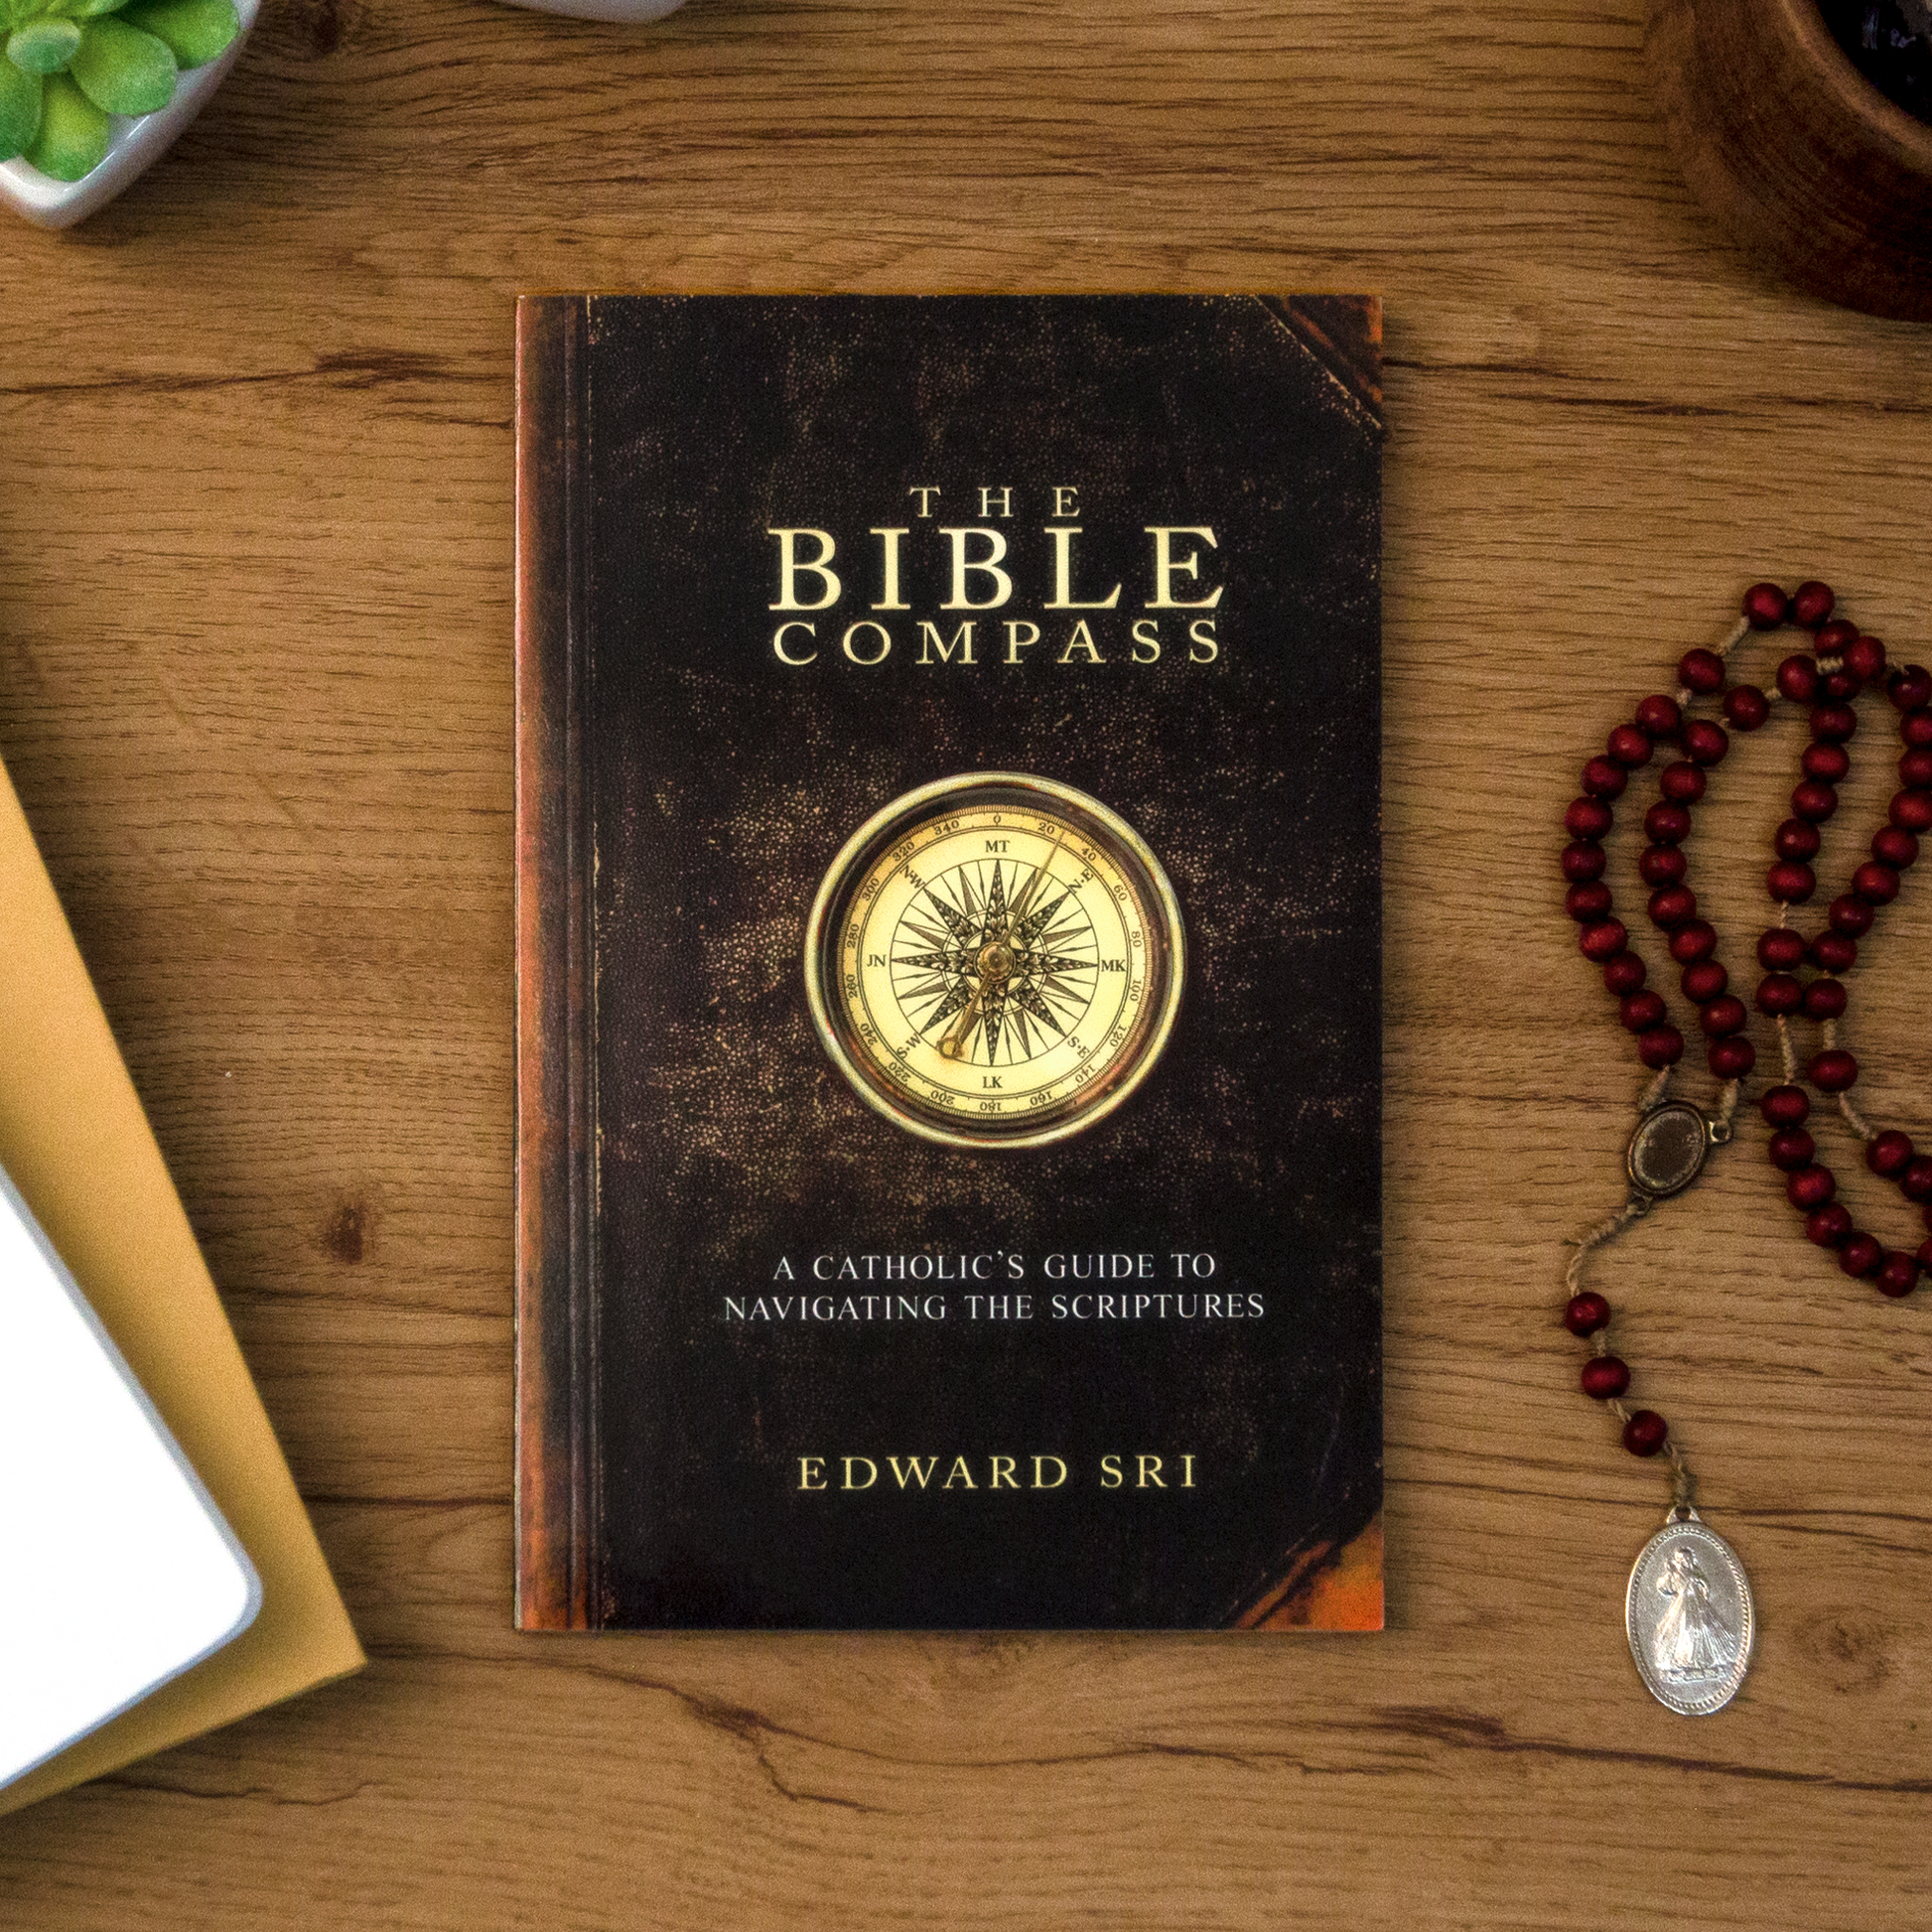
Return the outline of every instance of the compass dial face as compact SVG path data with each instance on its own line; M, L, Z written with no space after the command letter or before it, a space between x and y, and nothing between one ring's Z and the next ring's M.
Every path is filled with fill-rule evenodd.
M1073 788L1016 773L976 773L926 786L896 801L862 827L835 861L812 909L805 969L814 1018L827 1048L865 1101L912 1133L962 1146L1035 1146L1079 1131L1119 1104L1152 1066L1170 1033L1182 978L1182 934L1173 891L1153 854L1119 816Z

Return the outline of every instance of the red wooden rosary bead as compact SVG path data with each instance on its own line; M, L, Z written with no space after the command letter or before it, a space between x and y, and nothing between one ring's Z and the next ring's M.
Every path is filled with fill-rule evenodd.
M1581 780L1585 794L1611 801L1620 796L1627 786L1628 774L1625 768L1605 757L1596 757L1589 759L1583 768Z
M1595 798L1580 795L1566 810L1565 825L1574 839L1598 841L1613 827L1614 819L1610 806Z
M1613 729L1607 738L1606 751L1609 758L1626 766L1638 767L1648 763L1653 754L1653 749L1649 735L1640 727L1634 724L1626 724Z
M1775 681L1781 694L1794 703L1808 705L1816 702L1819 693L1820 677L1815 660L1808 654L1794 654L1784 659L1779 665L1775 674Z
M1614 995L1620 998L1641 989L1647 977L1647 967L1641 957L1626 951L1605 962L1602 969L1605 986Z
M1725 675L1724 661L1717 653L1705 648L1695 648L1685 653L1679 663L1678 672L1681 683L1693 691L1703 695L1709 695L1723 688Z
M1606 860L1602 847L1594 841L1575 841L1566 847L1562 855L1562 868L1565 879L1571 884L1586 884L1599 879L1604 871Z
M1844 647L1842 654L1846 669L1863 682L1868 682L1879 676L1886 668L1886 653L1882 640L1868 635L1860 635Z
M1836 1247L1851 1236L1854 1231L1854 1224L1849 1210L1841 1203L1833 1202L1808 1216L1805 1229L1808 1240L1822 1247Z
M1810 723L1813 736L1820 742L1841 744L1856 736L1858 722L1856 711L1847 703L1823 703L1812 708Z
M1801 764L1806 776L1830 784L1837 784L1847 776L1851 767L1851 758L1842 745L1814 742L1806 746L1801 756Z
M1896 708L1902 712L1916 711L1932 704L1932 673L1922 666L1911 665L1894 672L1887 681L1887 694Z
M1727 691L1723 701L1723 709L1726 718L1738 730L1748 732L1757 730L1768 720L1770 708L1767 696L1760 688L1753 685L1739 684Z
M1723 1080L1741 1079L1751 1071L1756 1061L1756 1048L1747 1036L1740 1034L1713 1040L1707 1050L1707 1063L1715 1076Z
M1858 957L1858 942L1852 936L1836 932L1820 934L1809 947L1809 956L1814 964L1824 972L1841 975L1851 969Z
M1895 827L1915 833L1921 833L1932 830L1932 790L1908 789L1895 793L1888 806L1888 821Z
M1854 674L1845 668L1825 673L1821 681L1821 694L1828 702L1843 703L1857 697L1862 689L1862 681Z
M1751 586L1743 596L1741 614L1754 628L1762 630L1774 629L1784 621L1788 611L1788 600L1780 587L1771 582L1761 582Z
M1820 1022L1837 1019L1843 1015L1847 1004L1847 993L1842 981L1830 976L1815 980L1805 988L1803 996L1804 1012L1809 1019Z
M1909 1136L1899 1130L1886 1130L1876 1135L1866 1146L1866 1163L1868 1168L1882 1178L1893 1179L1902 1173L1914 1158L1914 1145Z
M1916 1256L1899 1251L1890 1251L1884 1255L1875 1277L1875 1286L1889 1298L1898 1299L1910 1294L1917 1283L1921 1265Z
M1908 1198L1919 1203L1932 1202L1932 1157L1915 1156L1908 1164L1898 1179L1898 1185Z
M1603 962L1624 951L1627 946L1628 932L1619 920L1607 919L1584 928L1580 936L1580 947L1585 956L1596 962Z
M1676 845L1689 835L1692 825L1691 813L1684 805L1660 801L1648 808L1644 822L1646 834L1653 843L1665 845Z
M1708 720L1694 720L1684 726L1681 736L1684 749L1688 758L1699 765L1710 766L1722 760L1729 750L1729 738L1723 728Z
M1667 930L1683 924L1698 915L1696 895L1686 886L1679 885L1661 889L1651 895L1648 903L1648 914L1656 925Z
M1694 963L1683 970L1680 983L1686 996L1695 1004L1702 1005L1726 992L1728 977L1726 968L1713 959Z
M1612 896L1608 887L1600 882L1578 884L1570 888L1565 897L1565 912L1580 925L1597 923L1608 917L1612 908Z
M1630 1032L1641 1035L1661 1026L1669 1015L1663 998L1653 991L1646 990L1632 994L1621 1001L1619 1008L1619 1021Z
M1766 875L1768 891L1773 899L1790 904L1800 904L1809 900L1815 893L1816 881L1812 869L1801 862L1781 860L1771 866Z
M1896 897L1900 888L1899 876L1893 869L1879 862L1872 861L1859 866L1853 877L1853 889L1860 897L1874 905L1888 904Z
M1647 1409L1636 1411L1625 1425L1622 1434L1623 1445L1632 1454L1642 1457L1652 1457L1662 1449L1668 1435L1668 1426L1662 1415Z
M1854 1278L1865 1278L1875 1273L1883 1258L1885 1252L1879 1242L1867 1232L1854 1232L1840 1249L1839 1264L1844 1273Z
M1705 794L1708 782L1704 771L1696 764L1680 759L1668 764L1660 775L1660 790L1664 798L1674 803L1686 805L1697 803Z
M1790 603L1790 615L1792 621L1805 628L1816 630L1830 616L1835 603L1835 595L1830 586L1816 580L1809 580L1799 586Z
M1921 708L1909 712L1902 718L1899 729L1901 739L1908 747L1919 748L1932 745L1932 710Z
M1744 1005L1736 996L1726 993L1705 1003L1700 1011L1699 1024L1706 1035L1716 1039L1738 1034L1746 1025L1748 1016Z
M1760 1113L1773 1128L1786 1128L1800 1125L1808 1118L1811 1108L1809 1096L1802 1087L1792 1084L1781 1084L1766 1091L1759 1101Z
M1859 1065L1854 1055L1842 1048L1829 1048L1812 1057L1808 1071L1811 1083L1821 1091L1829 1093L1843 1092L1855 1085L1859 1077Z
M1717 940L1715 928L1704 919L1694 919L1671 933L1668 943L1670 953L1674 961L1681 965L1687 965L1710 957L1715 951Z
M1688 869L1687 857L1677 846L1648 846L1639 856L1638 871L1645 884L1654 888L1678 884L1684 880Z
M1813 780L1805 780L1795 787L1791 795L1791 804L1794 813L1801 818L1815 822L1827 821L1835 813L1839 801L1837 791L1832 785Z
M1655 694L1641 700L1635 710L1635 722L1640 729L1653 739L1675 737L1682 723L1682 712L1676 701L1667 695Z
M1584 1392L1595 1400L1604 1401L1620 1396L1628 1389L1631 1377L1627 1364L1618 1356L1606 1354L1593 1357L1583 1366L1580 1378Z
M1868 901L1850 894L1834 898L1828 910L1828 920L1833 931L1855 939L1863 936L1870 927L1873 921L1873 911Z
M1827 1167L1815 1165L1791 1173L1786 1185L1787 1196L1793 1206L1808 1213L1823 1207L1832 1201L1836 1192L1835 1176Z
M1840 656L1859 635L1858 626L1843 619L1834 619L1818 628L1814 648L1819 657Z
M1932 746L1909 750L1898 761L1898 772L1901 783L1905 786L1919 788L1932 787Z
M1639 1057L1646 1066L1658 1070L1675 1063L1682 1057L1684 1046L1682 1035L1675 1026L1662 1025L1642 1035L1638 1040Z
M1562 1321L1571 1333L1580 1337L1587 1337L1607 1325L1611 1312L1608 1303L1601 1295L1591 1292L1584 1292L1572 1298L1566 1308Z
M1774 971L1789 972L1804 961L1807 946L1801 935L1790 927L1767 928L1758 942L1757 956L1761 964Z
M1794 976L1784 973L1770 973L1761 980L1755 994L1754 1002L1760 1012L1772 1017L1788 1016L1800 1010L1803 999L1803 988Z
M1822 843L1822 836L1815 825L1806 820L1793 817L1782 821L1774 835L1773 844L1777 857L1784 860L1807 861L1815 857Z
M1769 1143L1769 1155L1773 1166L1787 1173L1799 1172L1812 1165L1816 1152L1814 1137L1804 1128L1786 1128L1773 1135Z
M1900 828L1885 826L1873 835L1870 845L1874 858L1898 871L1906 870L1915 864L1919 856L1919 842L1913 834Z

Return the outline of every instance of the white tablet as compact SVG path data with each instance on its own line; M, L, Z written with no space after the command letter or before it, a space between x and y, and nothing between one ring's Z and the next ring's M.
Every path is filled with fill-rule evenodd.
M17 1778L239 1635L258 1611L262 1591L254 1568L4 1173L0 1171L0 1787Z

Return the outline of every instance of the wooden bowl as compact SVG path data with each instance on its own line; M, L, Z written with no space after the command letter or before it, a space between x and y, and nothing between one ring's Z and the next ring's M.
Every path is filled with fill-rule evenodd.
M1740 241L1800 285L1835 303L1885 316L1932 321L1932 128L1894 104L1859 73L1834 40L1813 0L1650 0L1644 51L1672 149L1695 194Z

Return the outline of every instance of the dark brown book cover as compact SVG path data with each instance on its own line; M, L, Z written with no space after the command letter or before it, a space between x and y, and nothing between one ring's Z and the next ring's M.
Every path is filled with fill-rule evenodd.
M1379 309L1371 297L526 297L518 312L518 1621L521 1627L1380 1627Z

